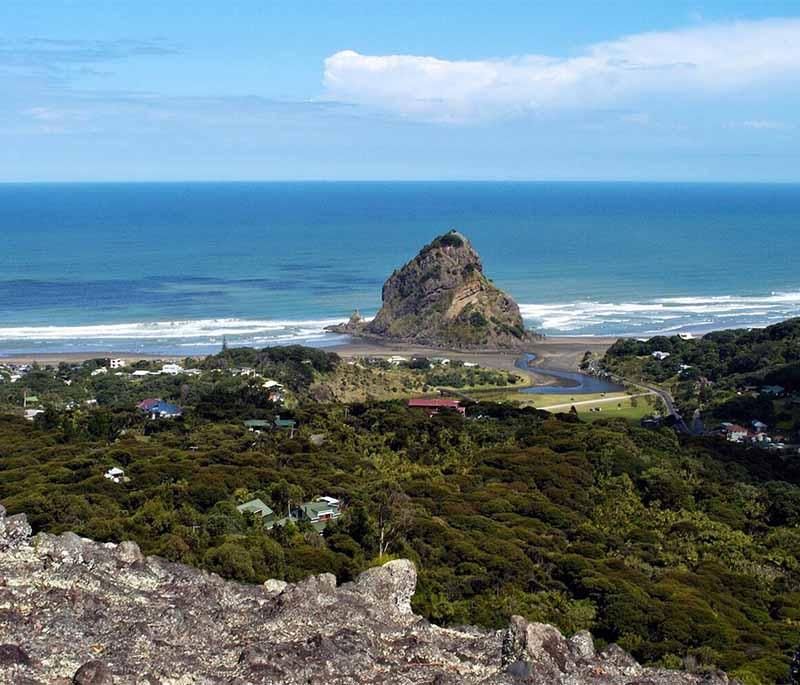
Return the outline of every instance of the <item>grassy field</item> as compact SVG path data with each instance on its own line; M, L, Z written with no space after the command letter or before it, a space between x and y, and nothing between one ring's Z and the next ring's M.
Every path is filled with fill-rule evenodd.
M564 394L559 395L536 393L521 393L514 389L495 389L488 391L473 393L474 398L488 401L509 402L555 412L569 412L573 404L581 417L587 420L596 420L602 418L617 417L635 421L656 411L663 410L663 406L655 395L634 395L623 393Z

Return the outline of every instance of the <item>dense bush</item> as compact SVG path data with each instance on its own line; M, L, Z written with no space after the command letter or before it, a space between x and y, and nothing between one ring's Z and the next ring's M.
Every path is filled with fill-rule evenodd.
M569 632L589 627L601 642L617 641L645 661L675 665L688 653L699 665L723 667L759 684L785 680L800 621L800 533L800 469L771 454L705 440L679 441L671 431L648 432L611 419L587 425L568 417L558 421L534 410L485 403L469 409L470 419L444 413L430 419L398 402L351 405L306 404L294 410L302 431L293 439L279 431L255 436L235 421L210 421L191 410L186 419L145 437L135 416L108 410L108 421L125 423L127 433L89 429L89 417L77 415L49 426L0 418L0 500L13 512L26 511L37 530L73 531L102 540L135 539L145 551L202 567L248 583L276 576L292 580L329 570L345 581L377 561L382 542L388 555L411 557L421 569L415 609L437 622L504 627L512 613L551 622ZM256 495L281 512L289 503L322 494L341 497L347 505L344 515L321 536L305 524L265 532L256 518L240 516L234 505ZM131 482L116 485L101 477L104 470L115 463L124 467ZM326 435L321 447L307 440L311 433Z

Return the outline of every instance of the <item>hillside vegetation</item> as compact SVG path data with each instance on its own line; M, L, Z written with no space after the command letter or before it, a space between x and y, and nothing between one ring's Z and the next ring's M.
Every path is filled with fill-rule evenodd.
M720 331L707 334L701 338L685 340L677 336L652 338L646 341L624 339L617 342L609 349L602 363L606 370L623 377L661 384L671 389L683 411L688 416L696 408L709 410L717 418L742 420L754 418L771 423L782 409L785 402L776 407L771 399L759 396L758 389L763 386L781 386L786 397L800 393L800 318L790 320L761 329ZM670 356L660 360L652 356L654 352L665 352Z
M184 395L184 416L177 420L151 421L136 411L130 395L89 408L50 410L31 423L13 415L0 416L0 501L12 512L26 512L36 530L71 531L100 540L136 540L146 554L157 554L252 583L274 578L293 580L329 570L343 581L395 555L414 559L421 573L414 609L437 623L504 627L512 614L556 624L568 634L587 627L602 641L615 641L644 662L698 669L723 668L752 684L787 682L791 657L800 637L800 462L710 439L680 438L668 429L648 432L619 419L582 423L577 417L488 403L469 406L466 418L446 411L431 417L398 401L350 403L313 401L309 390L322 373L335 372L341 362L334 356L293 347L287 350L227 352L203 363L208 373L194 380L153 377ZM256 519L238 513L235 505L258 496L279 513L290 503L321 495L342 499L345 513L321 535L305 522L265 530ZM293 408L275 406L244 381L211 371L231 364L261 366L297 392ZM298 421L298 431L247 431L242 420L278 414ZM124 467L128 482L114 483L102 476L110 466Z

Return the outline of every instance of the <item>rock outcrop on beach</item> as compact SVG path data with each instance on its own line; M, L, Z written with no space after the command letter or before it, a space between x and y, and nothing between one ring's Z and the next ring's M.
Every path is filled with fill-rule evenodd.
M455 349L520 349L534 336L525 330L518 305L510 296L494 286L484 274L480 257L465 236L455 230L438 237L422 249L418 255L389 277L382 289L382 307L374 319L366 324L355 314L348 323L330 329L335 331L379 339Z
M144 557L133 542L99 544L72 534L31 536L31 529L23 515L7 517L0 505L0 683L105 685L274 684L307 684L508 685L521 684L606 685L724 684L733 682L722 673L697 675L643 667L615 645L598 652L586 631L566 639L554 627L514 617L506 630L484 631L468 627L445 629L433 625L413 613L410 602L417 581L413 563L400 559L363 573L355 582L338 586L332 574L317 575L295 585L273 580L257 587L222 580L218 576L153 557Z

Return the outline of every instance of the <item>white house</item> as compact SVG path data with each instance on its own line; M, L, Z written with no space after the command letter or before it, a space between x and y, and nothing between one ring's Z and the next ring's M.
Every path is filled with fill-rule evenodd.
M93 377L101 375L106 374L108 373L108 369L105 367L101 367L92 371L90 375Z
M669 357L670 353L662 351L656 351L652 352L651 356L657 360L662 361Z
M123 359L109 359L109 366L112 370L122 368L127 366L127 361Z
M115 483L122 483L125 477L123 469L117 467L113 467L104 472L104 478L108 479Z
M180 365L173 363L162 365L161 373L168 375L177 375L183 372L185 370Z
M397 365L408 362L408 358L401 356L397 355L393 355L387 359L388 363L393 365Z
M130 374L134 377L143 377L151 375L151 372L147 370L137 370Z
M463 366L467 368L475 368L479 366L479 364L475 362L468 362L468 361L463 363Z
M263 388L268 389L282 389L283 385L276 381L271 379L267 379L262 385Z

